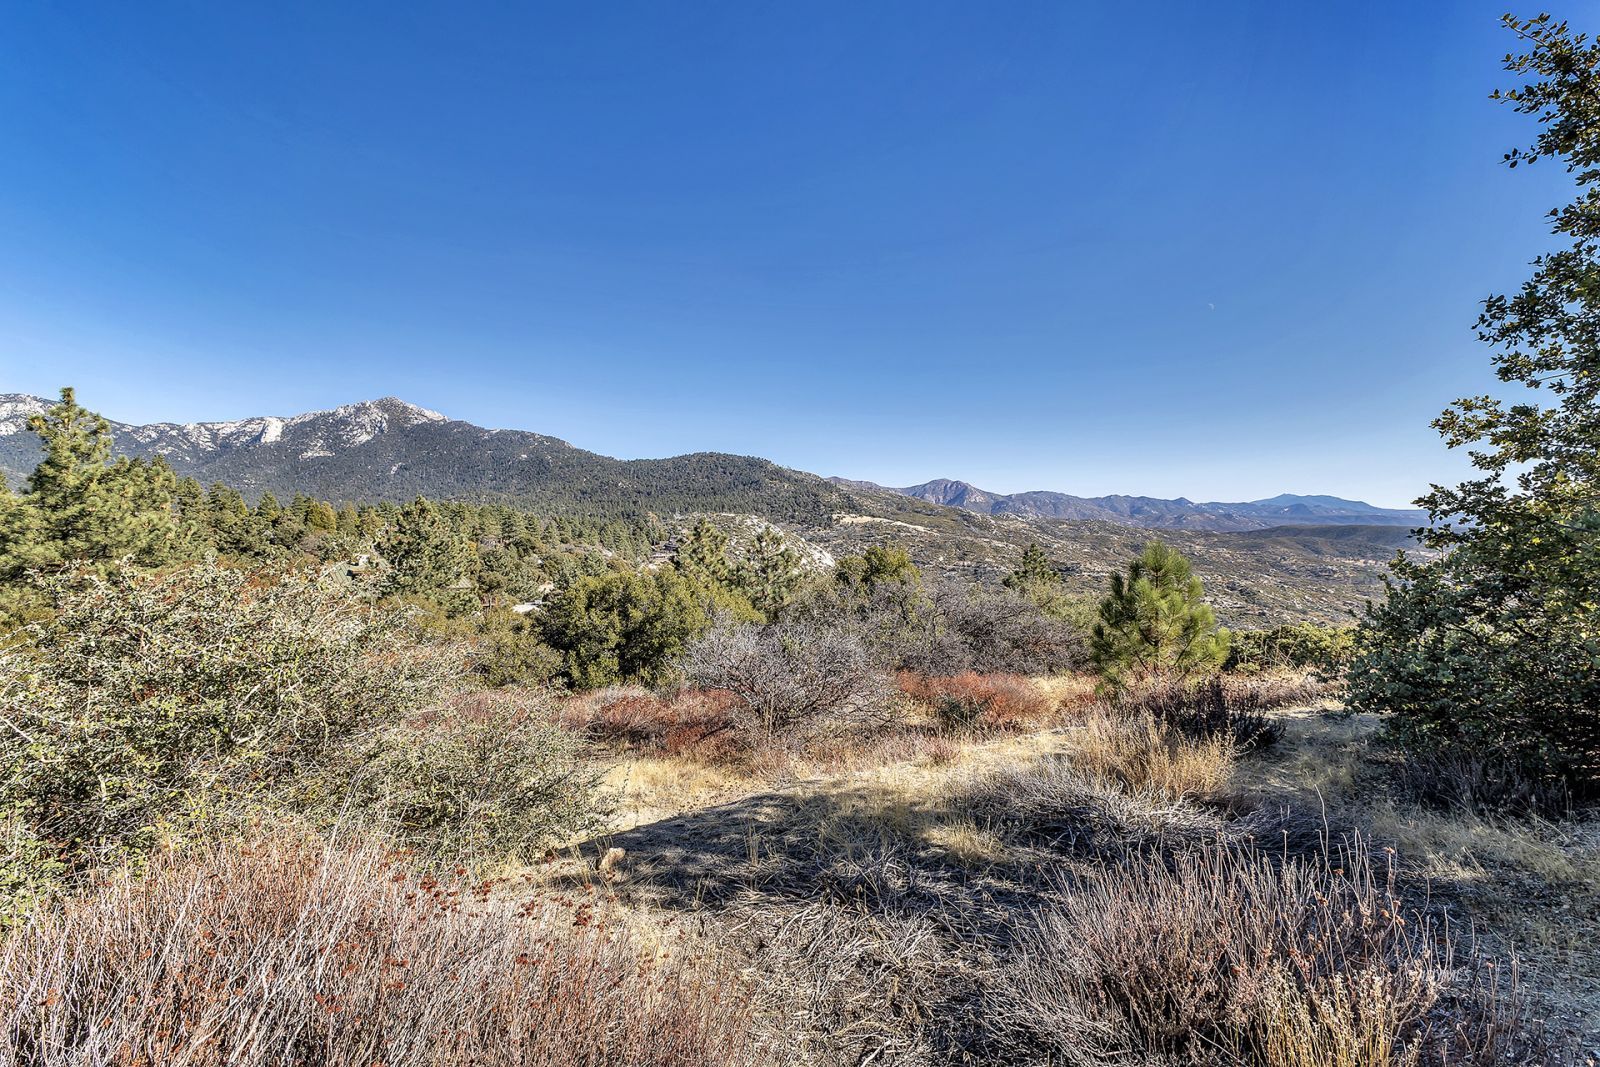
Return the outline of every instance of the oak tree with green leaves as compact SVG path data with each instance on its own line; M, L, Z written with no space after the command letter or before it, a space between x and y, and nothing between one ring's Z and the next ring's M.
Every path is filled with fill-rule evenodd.
M1103 677L1114 686L1145 677L1184 677L1215 672L1227 656L1230 633L1219 627L1212 609L1205 603L1202 584L1183 555L1159 540L1149 541L1140 556L1129 563L1126 573L1111 574L1109 595L1102 601L1091 637L1091 654Z
M1450 488L1436 486L1419 501L1434 523L1420 534L1435 559L1402 558L1395 564L1384 602L1370 606L1358 633L1359 653L1349 673L1352 707L1388 713L1397 734L1430 747L1510 761L1520 773L1585 792L1600 792L1600 46L1547 16L1505 22L1527 50L1505 58L1507 71L1530 79L1524 86L1492 94L1539 125L1532 144L1505 154L1508 167L1553 162L1573 175L1579 195L1548 214L1561 246L1533 261L1531 276L1516 293L1488 297L1477 325L1500 381L1519 390L1513 399L1479 396L1460 399L1434 422L1450 448L1467 447L1480 476Z

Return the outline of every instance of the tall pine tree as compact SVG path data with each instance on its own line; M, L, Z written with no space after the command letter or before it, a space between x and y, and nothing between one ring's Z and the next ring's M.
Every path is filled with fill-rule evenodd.
M163 565L182 554L184 547L176 514L177 479L164 460L145 461L113 456L113 440L107 420L79 405L71 388L62 389L59 404L29 420L29 428L41 438L44 455L28 479L27 492L6 502L0 528L0 578L15 578L26 569L57 567L79 562L104 567L126 559L138 565Z
M394 527L384 540L381 551L391 568L388 585L391 594L427 597L447 601L466 601L458 587L462 579L470 576L473 563L472 547L454 531L433 502L419 496L401 509Z

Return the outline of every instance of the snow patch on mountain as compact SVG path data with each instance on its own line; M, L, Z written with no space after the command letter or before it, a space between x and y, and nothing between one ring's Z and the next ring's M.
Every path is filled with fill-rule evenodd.
M24 431L28 428L28 421L31 416L47 411L51 405L44 398L23 394L0 394L0 436L7 436Z

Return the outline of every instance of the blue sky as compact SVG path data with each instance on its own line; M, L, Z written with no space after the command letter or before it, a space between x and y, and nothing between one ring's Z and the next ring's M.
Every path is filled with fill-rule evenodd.
M1395 506L1466 469L1426 424L1449 399L1494 385L1471 329L1479 299L1516 284L1549 238L1541 217L1567 190L1558 170L1500 168L1500 153L1531 136L1525 120L1485 99L1513 42L1491 4L1151 4L1127 15L1070 3L729 3L668 4L11 4L0 18L0 392L78 387L83 401L125 422L295 413L390 393L480 424L531 429L625 458L711 449L763 455L793 467L896 484L956 476L988 488L1242 499L1289 491L1346 495Z

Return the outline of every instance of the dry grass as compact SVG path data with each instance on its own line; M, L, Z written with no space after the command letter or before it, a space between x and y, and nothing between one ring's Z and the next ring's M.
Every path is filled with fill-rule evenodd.
M1229 736L1191 737L1147 714L1122 715L1100 712L1091 714L1075 737L1077 746L1072 758L1075 765L1086 774L1111 778L1128 792L1152 792L1171 799L1211 796L1219 791L1230 779L1237 759L1235 747Z
M1263 1067L1333 1064L1372 1067L1418 1064L1493 1064L1526 1062L1547 1052L1530 1037L1519 1001L1482 980L1484 961L1470 956L1458 962L1447 932L1405 908L1398 896L1392 863L1375 863L1359 843L1313 861L1281 860L1237 846L1215 845L1181 854L1172 862L1112 866L1084 883L1065 887L1059 902L1042 910L1024 935L1003 998L1022 1028L1063 1063L1096 1064L1147 1056L1162 1062L1259 1064Z
M1069 717L1083 713L1100 701L1100 683L1096 675L1085 673L1063 673L1034 679L1033 683L1041 690L1062 715Z
M493 885L451 885L417 877L393 858L367 848L332 848L286 839L157 864L140 880L119 878L40 913L8 934L0 951L0 1017L8 1063L38 1067L86 1064L131 1065L379 1064L588 1065L620 1063L682 1066L771 1063L754 1039L752 1007L740 983L703 946L683 935L645 941L584 901L514 904L497 899Z

